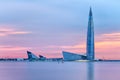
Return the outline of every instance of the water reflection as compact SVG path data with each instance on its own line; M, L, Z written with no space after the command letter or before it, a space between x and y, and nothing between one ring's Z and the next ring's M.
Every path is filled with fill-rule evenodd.
M88 62L87 65L87 80L94 80L94 62Z

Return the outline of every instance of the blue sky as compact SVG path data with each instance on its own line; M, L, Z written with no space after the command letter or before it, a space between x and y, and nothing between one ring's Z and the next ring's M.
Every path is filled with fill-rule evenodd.
M51 56L55 55L57 56L61 56L61 51L64 50L70 51L74 52L74 50L64 48L64 46L68 46L69 48L76 45L85 45L87 28L89 7L91 6L93 11L94 19L95 30L96 42L103 41L103 36L101 39L99 36L106 34L120 33L120 9L119 11L120 5L119 6L120 1L118 0L0 0L0 28L2 29L0 32L2 35L7 33L7 35L3 36L1 36L0 42L1 48L5 48L5 50L1 50L1 55L8 55L8 51L10 51L10 54L18 55L16 56L18 57L22 55L26 55L26 50L30 50L37 54L42 54L46 56ZM77 53L85 53L85 49L84 47L83 52L79 47L75 49L76 54ZM12 47L12 50L9 50L8 47ZM18 50L14 50L17 46ZM23 48L21 49L19 51L19 48ZM95 53L99 53L99 51Z

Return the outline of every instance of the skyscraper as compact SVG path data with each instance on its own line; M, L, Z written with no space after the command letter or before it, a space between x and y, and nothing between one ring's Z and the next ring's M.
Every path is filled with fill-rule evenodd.
M86 52L87 56L87 59L90 60L94 60L94 30L93 17L92 10L90 6L89 17L88 25L87 36L87 54Z

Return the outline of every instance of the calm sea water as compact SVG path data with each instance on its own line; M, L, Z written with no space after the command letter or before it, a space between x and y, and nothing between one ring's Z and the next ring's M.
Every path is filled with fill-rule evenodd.
M0 62L0 80L120 80L120 62L66 62L62 63L52 62Z

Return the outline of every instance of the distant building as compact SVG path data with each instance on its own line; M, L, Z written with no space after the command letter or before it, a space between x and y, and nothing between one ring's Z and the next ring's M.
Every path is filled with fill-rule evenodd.
M28 59L29 60L35 60L40 59L38 57L31 52L29 51L27 51Z
M62 58L47 58L41 55L40 54L38 58L36 55L29 51L27 51L28 59L26 60L33 61L62 61L64 59Z
M46 57L45 57L41 55L39 55L39 60L46 60Z
M90 60L90 61L94 60L94 28L93 19L92 10L90 7L89 16L88 26L87 35L87 43L86 52L86 56L84 55L77 54L63 51L62 54L63 52L63 59L67 61L71 61L80 60Z
M93 18L92 9L90 7L89 16L88 26L87 35L87 46L86 50L87 50L86 54L87 56L87 60L91 60L90 61L94 60L94 29Z
M65 61L69 61L82 60L86 60L88 58L84 55L76 54L77 53L66 52L64 51L62 52L63 56L63 60Z
M48 58L45 60L50 61L63 61L63 58Z

